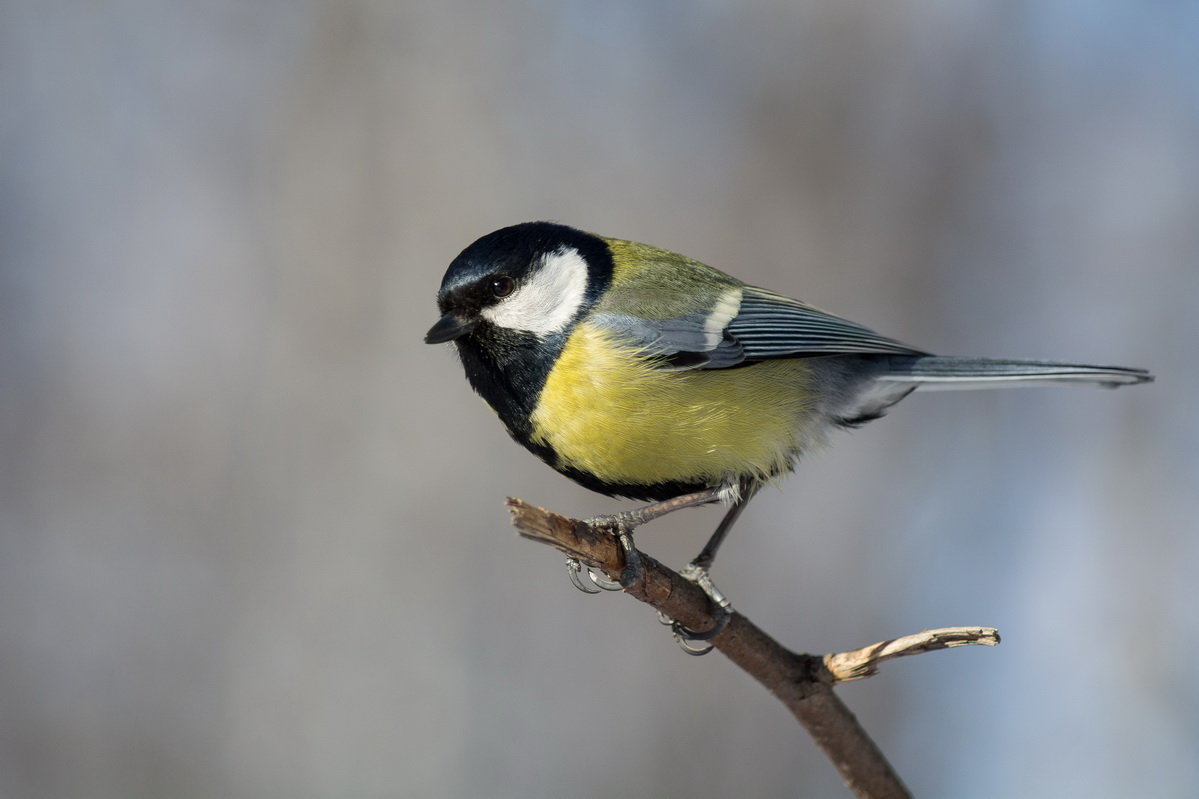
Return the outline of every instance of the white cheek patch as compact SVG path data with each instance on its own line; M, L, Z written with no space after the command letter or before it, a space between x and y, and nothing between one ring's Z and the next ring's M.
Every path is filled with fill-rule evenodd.
M525 331L544 336L562 331L569 324L583 303L588 283L588 272L586 263L576 249L564 247L545 256L542 264L513 294L480 312L485 319L500 327Z

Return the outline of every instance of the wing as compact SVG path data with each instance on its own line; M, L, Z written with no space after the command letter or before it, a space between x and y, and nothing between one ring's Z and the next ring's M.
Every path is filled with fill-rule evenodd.
M741 344L747 359L759 360L772 358L848 354L895 354L922 355L927 353L881 335L861 325L825 312L799 301L755 287L746 287L738 313L728 324L728 334Z
M619 314L599 314L593 320L625 339L633 342L667 369L721 369L768 359L860 354L889 354L922 355L927 353L878 334L863 326L827 313L801 302L755 287L745 286L728 291L709 311L666 320L650 320Z

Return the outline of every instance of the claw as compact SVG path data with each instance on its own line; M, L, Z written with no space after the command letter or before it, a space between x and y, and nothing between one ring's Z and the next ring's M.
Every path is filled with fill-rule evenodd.
M582 564L578 559L572 558L567 558L566 563L569 577L573 585L580 591L587 594L595 594L600 592L600 588L593 586L589 586L581 580L580 573L584 568ZM589 568L586 573L591 574Z
M588 574L593 583L599 588L605 591L615 592L624 590L620 582L611 580L605 576L591 569L588 569Z
M676 643L683 652L692 656L702 656L707 654L714 649L714 645L710 642L703 642L698 646L692 645L689 639L685 636L675 632L673 636Z
M711 644L707 644L701 647L692 647L684 640L679 640L678 645L682 651L689 655L696 656L702 656L708 654L714 648Z
M568 558L566 562L569 577L573 585L580 591L587 594L596 594L602 591L618 591L623 589L619 582L612 581L605 577L598 575L589 567L584 566L578 559ZM590 584L582 579L583 572L587 575Z

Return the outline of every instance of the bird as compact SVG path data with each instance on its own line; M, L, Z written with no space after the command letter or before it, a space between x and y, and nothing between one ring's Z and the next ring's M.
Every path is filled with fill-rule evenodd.
M555 222L535 221L504 227L473 241L449 265L436 296L440 317L424 337L427 344L454 342L469 384L493 409L511 437L559 473L601 494L651 502L645 509L611 516L620 531L682 507L721 502L730 509L686 574L719 599L707 576L717 550L746 504L762 486L792 471L799 457L823 445L833 429L862 427L917 389L969 389L1042 384L1090 384L1109 388L1153 381L1145 369L1057 362L933 355L804 302L747 283L689 257L659 247L597 235Z

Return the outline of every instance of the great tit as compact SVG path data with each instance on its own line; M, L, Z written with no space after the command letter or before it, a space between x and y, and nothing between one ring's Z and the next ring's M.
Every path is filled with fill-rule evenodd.
M559 472L586 487L604 494L658 502L667 509L724 499L733 506L696 563L705 570L740 509L763 483L790 471L799 456L822 443L832 428L854 428L877 418L915 389L983 388L1048 383L1077 383L1113 387L1153 380L1144 369L1051 362L935 356L797 300L743 282L691 258L653 246L603 237L551 222L530 222L500 229L475 241L451 262L436 298L442 317L426 334L426 343L455 342L470 385L491 405L513 438Z

